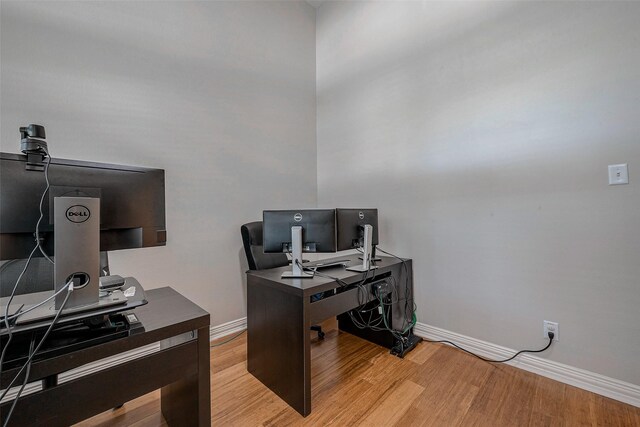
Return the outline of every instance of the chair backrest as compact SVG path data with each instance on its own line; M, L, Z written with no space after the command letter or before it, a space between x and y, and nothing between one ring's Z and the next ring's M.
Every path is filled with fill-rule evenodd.
M33 257L30 262L28 268L22 278L19 285L16 290L16 295L38 292L49 291L54 289L53 276L54 266L46 259L42 257ZM0 297L6 297L10 296L18 278L26 263L26 259L19 259L17 260L4 261L0 267Z
M246 256L250 270L260 270L284 266L288 265L288 257L283 253L263 253L263 225L262 220L241 225L241 233Z
M16 291L17 295L54 290L54 265L43 257L33 257L30 262L28 267L24 274ZM10 296L18 278L26 263L27 259L17 259L19 260L0 261L0 297L6 297ZM107 252L100 252L100 276L109 275L109 264Z

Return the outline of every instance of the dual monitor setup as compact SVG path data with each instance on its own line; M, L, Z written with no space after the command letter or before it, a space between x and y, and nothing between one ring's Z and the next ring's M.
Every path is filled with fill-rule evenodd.
M24 296L30 277L43 263L49 273L45 285L39 283L33 291L58 291L73 283L73 288L64 310L66 314L126 303L127 297L116 291L100 292L100 276L104 274L105 266L100 264L107 251L166 245L164 170L71 160L53 159L49 156L43 128L35 124L21 129L22 135L21 148L24 154L0 153L0 260L1 294L4 307L10 296ZM21 316L15 312L16 324L34 321L53 316L60 307L66 293L61 291L49 307L45 305ZM17 274L25 264L26 259L28 264L21 276ZM21 311L29 309L29 303Z
M344 250L357 249L363 250L362 264L348 267L347 271L366 272L377 267L371 263L375 258L375 247L378 243L378 209L337 209L284 210L264 210L263 215L263 248L265 253L290 253L292 258L292 270L283 273L282 278L310 278L314 276L313 269L304 267L302 257L302 252L321 253L331 253Z

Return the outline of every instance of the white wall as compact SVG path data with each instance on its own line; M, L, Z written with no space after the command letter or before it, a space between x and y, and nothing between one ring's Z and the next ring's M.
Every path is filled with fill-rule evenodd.
M51 152L58 157L158 167L166 169L168 246L111 253L113 272L138 277L146 287L173 286L211 312L213 325L244 316L243 258L238 226L259 217L262 209L298 206L379 206L383 248L414 258L419 321L514 348L542 345L542 319L560 321L561 339L547 355L552 359L640 385L637 356L640 352L639 207L635 168L640 162L639 81L640 3L327 2L318 9L316 33L314 9L301 2L5 2L0 2L0 149L18 152L18 126L33 122L46 125ZM607 187L606 164L629 162L631 185ZM316 61L317 67L317 180L316 184Z
M34 122L45 125L52 156L163 168L166 172L166 208L168 236L167 247L112 252L111 257L112 273L136 276L146 288L172 286L210 312L213 326L245 316L244 258L239 228L242 223L260 219L262 209L316 204L315 83L315 10L304 2L1 2L1 149L6 152L19 152L19 126Z
M414 259L418 321L512 348L543 347L542 324L544 319L560 322L560 340L544 357L640 385L640 174L640 78L640 2L327 2L317 10L317 94L318 202L320 206L378 206L381 219L381 247ZM607 186L607 164L626 162L630 164L630 186Z

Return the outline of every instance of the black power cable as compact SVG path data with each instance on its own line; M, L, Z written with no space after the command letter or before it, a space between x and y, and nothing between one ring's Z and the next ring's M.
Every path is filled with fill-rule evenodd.
M210 348L213 348L221 346L226 344L236 339L246 332L247 331L246 329L238 333L234 336L222 342L217 343L213 344L210 344Z
M372 321L371 309L364 311L369 312L369 318L366 322L362 317L361 309L367 302L362 303L359 308L349 311L348 313L354 325L360 329L368 328L377 331L388 331L403 344L403 334L407 332L411 327L415 326L415 315L416 305L413 298L413 293L411 289L409 275L409 270L404 259L397 256L382 249L378 245L377 250L400 261L405 273L405 315L403 321L403 326L401 330L395 330L386 324L386 314L384 308L385 305L392 305L384 302L380 295L374 295L380 303L379 308L383 311L381 320L385 323L384 327L380 327L380 320L374 324ZM540 353L546 351L553 343L554 333L548 332L549 341L544 348L537 350L520 350L510 357L502 360L496 360L485 358L465 349L450 341L446 340L431 340L423 338L426 342L437 343L443 343L451 345L481 360L491 363L505 363L514 359L519 355L525 353ZM304 270L313 271L320 276L334 280L343 287L350 286L341 279L329 275L321 273L311 268L304 266L296 260L296 264ZM360 292L365 293L369 291L363 286L368 277L368 271L364 272L362 281L354 286L358 287L358 293L359 303L363 298ZM392 291L398 292L397 285L393 278ZM407 319L407 312L411 312L411 318ZM375 269L371 269L373 272L372 281L375 277ZM361 318L357 320L354 312ZM228 340L230 341L238 337L237 336ZM399 295L396 296L399 302Z
M405 311L403 321L402 330L406 329L408 325L412 325L411 327L415 325L416 319L415 313L417 308L414 300L410 277L410 272L406 264L406 260L398 256L384 250L377 246L376 250L397 259L401 262L405 275Z
M21 395L28 382L28 380L31 370L31 363L29 363L25 374L23 382L20 388L17 393L8 413L4 426L8 425L8 421L12 414L19 398ZM32 353L34 349L35 337L32 337L28 354Z
M8 340L0 355L0 377L2 372L2 367L7 349L12 340L13 336L12 330L9 323L9 307L15 295L21 280L27 270L35 252L39 249L42 254L49 262L54 263L54 261L47 255L42 246L41 243L39 230L40 224L44 216L43 211L43 205L45 197L50 188L50 183L48 174L51 161L51 157L46 149L47 161L44 168L44 173L46 184L45 190L43 192L39 204L39 214L40 214L35 227L35 246L28 257L24 267L17 279L5 308L4 319L5 326L8 332Z
M24 267L17 279L5 308L3 323L4 323L8 333L8 339L4 346L0 355L0 377L1 375L5 356L13 337L13 331L9 322L10 318L9 314L9 308L12 301L14 297L19 284L24 274L25 273L34 254L38 248L37 244L36 244L28 257Z
M49 154L48 150L44 149L47 157L47 161L44 169L44 173L46 184L45 190L43 191L39 205L39 211L40 215L38 220L36 224L36 231L35 233L36 243L41 253L50 263L55 264L55 263L47 254L42 246L42 242L40 238L39 230L40 224L44 216L43 213L43 204L45 197L48 192L50 188L49 173L49 169L51 162L51 157Z
M365 320L362 315L362 309L369 301L369 291L364 283L368 281L375 281L376 268L369 269L372 273L369 278L369 270L363 272L363 277L359 284L350 285L338 278L333 276L321 273L311 268L304 266L296 260L296 264L303 269L315 271L315 273L322 277L328 278L335 281L343 287L350 286L355 286L358 290L358 299L359 307L349 311L348 314L353 323L357 328L362 329L368 328L375 331L386 331L390 333L397 339L402 341L402 331L392 329L386 322L384 307L386 305L393 305L393 301L389 303L384 301L379 295L374 295L381 305L377 306L382 309L383 317L374 321L371 311L374 309L364 310L369 313L369 319ZM398 299L396 282L393 278L392 289L395 290L397 300ZM375 266L375 261L369 259L370 263ZM406 323L403 327L405 330Z
M428 342L435 343L444 343L449 344L477 358L486 362L495 363L504 363L512 360L521 354L526 353L540 353L546 351L552 344L554 336L554 332L548 332L549 341L545 347L539 350L521 350L516 353L512 356L506 359L500 360L487 359L461 347L453 342L446 340L431 340L424 338L423 339Z
M31 352L28 359L9 384L6 389L0 397L0 401L2 401L10 389L25 369L27 370L26 376L30 370L33 359L54 327L58 320L73 290L72 286L67 287L67 294L60 307L51 324L36 347L33 352ZM17 402L24 387L24 385L15 397L12 406L12 408L5 419L3 427L7 427L13 409ZM25 381L28 381L28 375Z
M451 345L483 361L491 363L505 363L514 359L519 355L525 353L540 353L546 351L552 344L554 336L553 332L548 333L549 341L544 348L537 350L521 350L517 352L512 356L508 358L500 360L495 360L482 357L448 340L431 340L423 338L425 341L435 343L443 343ZM407 275L406 280L406 288L405 292L409 292L405 309L408 309L408 303L410 300L414 308L412 315L415 314L415 304L413 301L413 295L410 289L409 282L408 269L406 265L405 260L378 247L376 249L385 254L400 260ZM406 312L405 314L405 323L406 321Z

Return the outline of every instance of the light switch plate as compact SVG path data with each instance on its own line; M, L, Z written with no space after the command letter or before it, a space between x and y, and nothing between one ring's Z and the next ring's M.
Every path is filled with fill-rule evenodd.
M608 165L609 179L609 185L614 185L627 184L629 183L628 172L628 164L618 164L616 165Z

